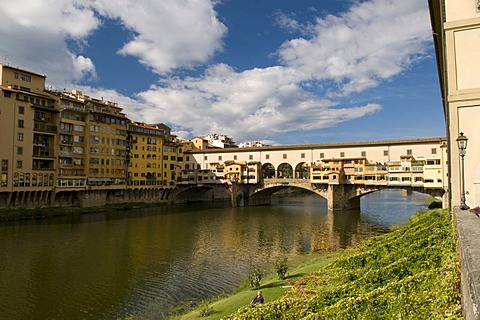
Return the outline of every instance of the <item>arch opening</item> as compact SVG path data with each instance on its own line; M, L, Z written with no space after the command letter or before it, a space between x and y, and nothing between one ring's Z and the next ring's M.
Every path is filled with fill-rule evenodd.
M288 163L283 163L279 165L277 171L277 178L292 178L293 176L293 170L292 166Z
M297 179L309 179L310 177L310 168L309 164L305 162L300 162L302 163L298 163L295 168L295 176L293 176Z
M270 163L266 163L262 165L261 170L261 176L263 179L270 178L274 178L275 176L275 167Z

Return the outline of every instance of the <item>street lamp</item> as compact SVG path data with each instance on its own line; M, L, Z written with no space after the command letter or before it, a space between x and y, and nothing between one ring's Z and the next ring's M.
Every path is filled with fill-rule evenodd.
M467 210L470 208L466 205L465 200L465 185L464 164L464 159L466 152L467 145L468 139L464 134L465 133L461 132L457 139L456 139L461 159L461 199L460 209L463 210Z

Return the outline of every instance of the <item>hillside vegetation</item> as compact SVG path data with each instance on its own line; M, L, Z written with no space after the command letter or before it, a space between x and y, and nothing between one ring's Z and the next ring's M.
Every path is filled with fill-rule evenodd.
M390 233L369 240L357 248L348 250L332 263L295 281L290 280L292 287L279 299L260 305L242 307L235 313L225 318L231 320L248 319L461 319L460 290L459 291L460 275L454 228L446 211L438 209L418 213L411 218L408 225Z

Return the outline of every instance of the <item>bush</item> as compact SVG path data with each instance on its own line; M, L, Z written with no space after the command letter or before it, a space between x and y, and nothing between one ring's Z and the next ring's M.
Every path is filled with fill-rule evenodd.
M280 258L275 261L275 265L274 267L277 274L279 278L280 279L282 280L286 278L287 270L288 272L287 258Z
M198 309L201 317L207 317L214 313L214 311L213 307L209 306L210 305L206 302L205 302L201 304Z
M254 266L249 269L247 277L250 287L254 290L258 289L260 287L260 283L263 276L263 273L261 269L255 266Z

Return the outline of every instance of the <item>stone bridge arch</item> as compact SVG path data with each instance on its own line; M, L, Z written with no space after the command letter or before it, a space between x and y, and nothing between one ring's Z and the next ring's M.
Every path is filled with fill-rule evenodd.
M249 197L249 205L260 205L270 203L270 197L275 193L281 190L289 188L296 188L306 190L323 198L327 200L327 187L313 189L310 185L305 183L279 182L272 182L258 188L251 190Z
M260 186L251 190L248 197L248 205L255 205L271 203L269 199L272 194L282 189L293 187L308 190L326 199L328 204L328 208L332 210L346 210L360 208L360 201L361 197L374 192L389 189L404 189L408 193L415 191L437 197L441 197L444 193L444 189L428 189L419 187L397 186L382 186L374 185L370 186L350 184L311 184L309 180L297 179L271 179Z
M231 195L229 189L226 185L210 184L212 185L207 184L201 185L183 186L176 189L173 198L174 203L191 203L217 200L220 199L231 199Z

